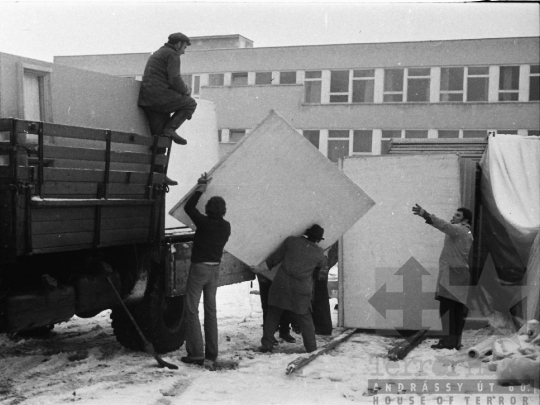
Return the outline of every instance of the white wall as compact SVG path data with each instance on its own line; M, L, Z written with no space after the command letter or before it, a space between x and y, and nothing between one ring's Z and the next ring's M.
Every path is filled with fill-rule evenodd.
M346 158L343 162L343 172L368 194L377 204L343 236L343 258L340 264L343 283L343 294L340 298L343 306L343 319L339 319L344 326L387 330L395 328L418 329L425 326L440 331L438 304L434 299L435 284L438 273L438 259L443 246L444 234L425 223L423 219L412 214L412 207L417 203L428 211L448 221L460 204L460 185L459 162L457 154L440 155L388 156L361 158ZM386 320L369 301L385 283L388 293L403 292L403 276L394 274L412 258L431 274L420 277L419 293L399 298L395 295L387 295L384 304L393 306L386 313ZM403 324L403 311L413 306L421 325Z

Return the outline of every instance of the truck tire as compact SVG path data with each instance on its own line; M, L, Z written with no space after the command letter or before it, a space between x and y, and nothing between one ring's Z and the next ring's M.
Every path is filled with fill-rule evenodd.
M184 301L184 296L172 297L165 297L165 279L163 271L159 271L155 277L150 277L149 284L149 292L143 301L146 323L149 327L147 331L149 340L153 343L155 350L159 353L165 353L179 349L185 341L185 331L182 325L182 317Z
M111 323L116 340L124 347L130 350L139 351L144 350L144 344L132 322L128 315L126 313L124 308L120 306L117 306L112 309L110 317L113 323ZM138 318L135 306L128 309L141 328Z
M181 324L183 308L183 296L175 297L165 297L165 287L164 276L162 272L154 271L148 281L147 291L143 300L135 306L128 308L147 340L151 342L158 353L165 353L179 349L185 341L185 334ZM119 306L112 309L111 316L113 330L117 340L120 344L128 349L138 351L144 350L144 344L133 324L123 308Z

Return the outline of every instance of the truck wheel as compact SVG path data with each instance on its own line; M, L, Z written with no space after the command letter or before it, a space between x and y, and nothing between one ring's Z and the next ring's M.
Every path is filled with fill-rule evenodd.
M163 272L159 272L156 277L151 277L149 281L149 293L143 301L146 307L145 315L149 318L146 324L149 328L147 330L149 340L153 343L155 350L160 353L165 353L179 349L185 341L185 331L181 324L184 303L183 296L175 297L165 297L165 282Z
M110 317L113 323L111 323L116 340L124 347L131 350L138 351L144 350L144 346L143 342L129 317L126 313L124 307L118 306L112 309ZM137 321L139 317L136 316L136 312L134 307L129 308L130 312ZM141 327L140 323L138 327Z

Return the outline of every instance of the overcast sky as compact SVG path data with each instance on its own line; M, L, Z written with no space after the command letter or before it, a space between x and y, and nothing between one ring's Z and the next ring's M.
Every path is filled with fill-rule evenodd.
M67 55L151 52L163 44L170 33L179 31L191 36L240 34L254 41L254 47L406 41L525 36L540 36L539 5L535 3L391 2L258 2L203 2L99 1L40 2L0 0L0 51L52 62L54 55Z

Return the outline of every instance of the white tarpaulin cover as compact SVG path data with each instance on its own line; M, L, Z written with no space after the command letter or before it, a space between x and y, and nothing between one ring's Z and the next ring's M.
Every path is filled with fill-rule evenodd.
M497 135L489 138L488 147L480 163L482 170L482 189L483 205L488 208L492 215L501 221L523 262L527 264L530 247L540 227L540 137L535 136Z
M319 244L324 248L329 247L362 217L374 204L373 200L279 115L273 111L251 134L245 136L233 151L215 166L209 173L212 180L197 207L203 214L206 201L213 196L222 196L227 204L226 219L231 223L232 234L225 248L230 253L248 265L258 265L276 249L289 235L302 235L307 228L316 223L325 229L324 240ZM184 210L184 205L189 193L169 211L175 218L193 228L194 226Z
M482 215L481 222L482 248L480 258L481 273L477 301L483 315L488 317L491 325L497 328L512 330L515 326L512 317L530 319L538 316L539 292L538 287L538 233L540 226L540 138L535 136L497 135L489 138L488 147L480 163L482 169L481 190ZM528 300L525 307L516 306L526 295ZM485 278L487 282L480 282Z

